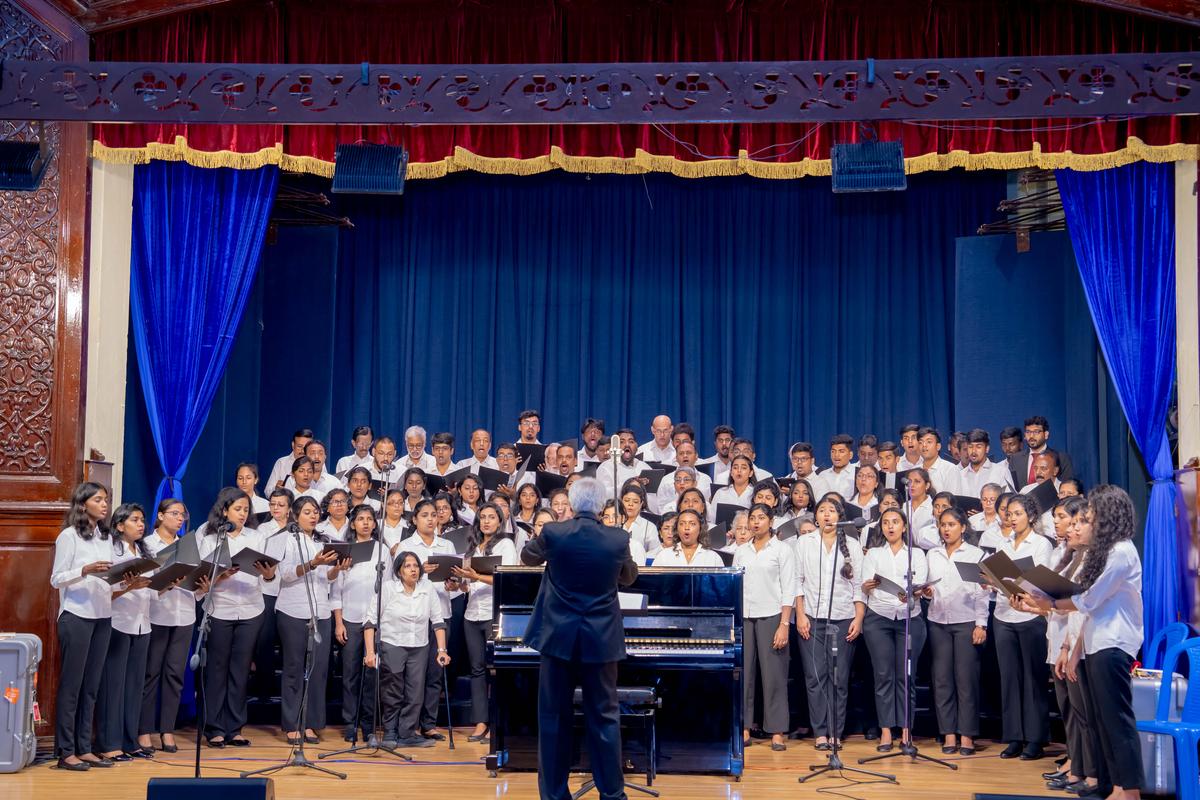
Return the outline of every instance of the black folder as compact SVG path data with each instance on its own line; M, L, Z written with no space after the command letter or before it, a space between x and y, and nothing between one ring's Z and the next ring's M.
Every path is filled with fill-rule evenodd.
M471 530L470 526L464 526L441 533L441 538L451 543L454 547L457 554L464 554L467 549L467 540Z
M734 518L738 512L747 510L743 505L720 503L716 505L715 518L716 522L724 524L728 527L732 525Z
M443 582L451 578L455 577L452 571L454 567L462 567L463 563L463 558L458 555L436 554L430 556L427 563L435 564L437 568L433 572L426 574L429 580L435 582Z
M534 469L545 463L546 445L536 444L517 443L515 447L520 459Z
M231 556L231 564L241 572L252 575L257 576L258 572L254 564L260 561L265 562L272 566L278 565L280 560L250 548L244 548Z
M565 488L567 480L566 476L562 476L555 472L545 471L537 471L535 481L537 487L544 497L548 497L550 493L556 489Z
M500 566L502 558L499 556L472 556L469 560L469 566L478 573L482 575L493 575L496 567Z
M152 558L140 557L134 559L126 560L115 564L107 570L94 574L111 585L115 585L121 582L131 572L138 576L159 568L162 563Z
M724 523L720 523L707 529L707 544L705 545L708 549L717 550L724 547L729 543L728 532L728 525Z
M649 469L640 473L637 477L645 481L644 487L646 492L650 494L656 493L659 489L663 478L667 475L667 471L662 469Z

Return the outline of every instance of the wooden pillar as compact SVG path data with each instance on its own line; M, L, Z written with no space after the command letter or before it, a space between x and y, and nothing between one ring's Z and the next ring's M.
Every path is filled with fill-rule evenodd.
M54 153L37 192L0 192L0 286L6 308L0 330L0 383L3 387L3 412L0 416L0 606L0 624L5 629L38 634L45 644L38 684L40 705L45 718L52 721L54 688L58 659L56 635L57 595L48 584L55 538L60 529L67 499L81 475L83 391L82 387L85 283L84 279L88 174L88 132L86 124L47 124L44 129ZM0 59L88 60L87 35L45 0L0 0ZM1 122L0 140L33 139L32 126L22 122ZM43 725L38 732L50 732L53 726Z

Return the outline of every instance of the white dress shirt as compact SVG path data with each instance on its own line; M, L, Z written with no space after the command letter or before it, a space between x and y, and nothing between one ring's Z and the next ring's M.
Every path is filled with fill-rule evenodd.
M724 562L717 552L699 545L693 553L691 561L688 561L680 546L676 546L670 549L660 549L653 559L653 567L713 567L724 568Z
M978 583L964 582L954 563L977 563L985 556L982 550L963 541L953 554L948 554L944 544L927 552L927 567L928 581L939 580L932 587L933 597L929 604L927 617L930 622L947 625L972 622L979 627L986 627L989 608L989 592Z
M481 581L471 583L468 595L468 601L464 616L468 620L474 622L490 621L493 616L493 586ZM501 566L516 565L518 561L514 542L506 537L495 542L489 555L501 557ZM486 555L481 547L476 550L475 555L481 556Z
M469 468L472 474L479 475L480 467L484 467L495 470L500 470L498 463L495 458L490 455L486 456L482 462L478 460L473 455L453 464L450 470L456 470Z
M721 504L734 505L749 509L754 495L754 487L752 483L748 483L740 495L736 492L735 488L731 485L720 488L713 496L707 507L709 525L714 524L716 520L717 506Z
M343 488L342 482L328 472L323 471L319 476L314 476L309 491L297 493L294 478L289 475L285 482L285 487L293 492L297 498L301 496L312 496L320 502L326 494L335 489Z
M147 634L152 630L149 615L151 602L158 592L147 588L124 592L112 600L112 626L114 630L129 635L140 635ZM113 541L113 564L132 561L140 557L135 544Z
M730 464L721 460L716 454L706 458L697 460L696 466L712 464L712 482L719 485L728 483L728 475Z
M645 548L636 540L631 538L629 544L629 549L631 558L638 567L645 566L647 562L647 554Z
M650 521L639 515L633 522L629 530L631 541L637 542L642 548L645 555L655 555L662 547L657 528Z
M115 559L112 538L101 538L98 528L94 529L91 539L83 540L74 527L62 529L56 540L51 579L51 585L59 591L59 614L68 611L76 616L87 619L103 619L112 617L112 586L95 574L83 575L82 568L96 562L111 562Z
M426 563L432 555L456 555L455 547L453 543L439 536L435 536L432 545L427 545L420 535L414 532L411 536L401 541L397 553L408 551L414 552L421 560L422 564ZM446 619L451 619L451 602L453 598L461 595L462 591L447 592L444 582L432 583L424 573L421 580L432 584L441 604L442 616Z
M875 576L886 577L902 587L907 586L908 574L911 570L913 586L925 583L928 575L925 553L918 547L912 547L912 566L909 570L908 547L902 543L898 551L893 551L892 546L886 542L882 546L873 548L866 553L863 562L863 582ZM876 614L891 620L901 619L908 610L908 604L890 592L877 588L870 592L864 592L867 607ZM922 612L921 602L917 600L912 603L910 617L919 616Z
M940 545L941 541L933 511L932 497L926 496L924 501L912 508L912 517L909 521L910 533L914 536L913 543L927 551ZM906 507L902 503L902 508Z
M266 512L269 512L269 500L260 496L255 494L250 497L251 501L251 510L252 514L258 514Z
M1035 566L1040 565L1052 568L1053 547L1046 538L1031 530L1018 545L1015 541L1015 537L1003 541L997 551L1005 553L1015 562L1023 558L1032 557ZM1019 611L1013 608L1006 597L998 596L994 612L994 620L1015 624L1035 619L1038 615Z
M343 621L358 624L366 622L368 610L375 610L375 575L380 546L376 541L370 560L355 562L350 569L341 571L331 584L330 591L330 609L341 611ZM395 579L392 567L392 560L385 555L384 585Z
M825 547L820 532L814 532L806 535L796 537L797 571L798 585L795 594L804 596L806 614L815 619L845 620L855 617L855 602L862 602L861 585L863 578L863 554L860 544L848 535L845 539L853 572L850 579L843 577L842 570L845 560L835 539L830 549ZM830 595L834 601L830 610ZM835 578L834 567L835 559L837 567Z
M345 474L356 467L361 466L369 468L374 465L374 456L369 452L361 458L354 452L342 457L337 461L334 472L338 474Z
M855 494L855 470L848 464L839 472L832 467L823 470L818 474L821 481L823 490L822 494L830 492L836 492L849 502L851 495ZM819 496L813 500L820 500Z
M282 530L277 522L272 519L259 528L259 532L262 537L263 548L261 552L281 561L285 553L287 540L291 537L286 530ZM278 597L282 584L282 564L277 564L275 581L262 581L262 589L264 596Z
M196 600L193 592L176 587L171 589L159 596L155 591L149 611L151 625L178 627L194 625L196 618ZM147 549L153 556L157 556L159 552L168 546L158 534L155 532L145 537L144 541Z
M618 461L616 486L618 493L626 481L650 469L648 465L636 458L632 464L628 465ZM608 459L597 468L596 477L604 491L606 499L614 499L613 461Z
M220 580L209 590L212 595L211 617L226 621L231 621L251 619L261 614L265 609L262 591L263 580L256 572L252 575L239 571L229 577ZM264 536L257 531L244 527L238 535L229 534L226 538L230 557L244 549L249 548L264 553ZM201 558L208 558L215 552L220 536L206 534L197 542ZM274 580L279 581L278 572Z
M313 616L305 581L311 582L317 620L329 619L331 615L330 600L330 579L328 574L332 566L322 565L302 576L297 575L296 568L302 564L306 565L322 551L323 545L302 534L284 534L285 540L284 555L277 569L277 579L282 582L276 605L276 611L296 619L308 620Z
M1115 544L1110 551L1104 568L1093 584L1082 593L1071 598L1074 605L1083 614L1082 631L1085 654L1092 655L1108 648L1118 648L1136 658L1144 637L1142 614L1141 582L1142 566L1135 546L1130 540L1122 540Z
M351 535L349 520L348 518L343 519L342 523L339 527L334 524L331 519L327 518L316 525L316 532L324 535L333 541L342 542L348 541L347 537Z
M983 534L989 531L998 531L1000 527L1000 519L998 514L994 514L992 520L988 521L984 512L981 511L969 517L968 522L969 527Z
M666 447L660 449L652 438L651 440L641 445L636 452L636 456L643 461L659 463L670 465L676 465L675 447L669 442Z
M1011 474L1007 460L999 462L985 461L978 470L970 465L961 468L959 474L959 487L961 495L979 498L983 487L989 483L995 483L1003 487L1003 491L1012 492L1014 488Z
M444 627L444 618L441 612L441 605L429 581L419 581L410 593L399 579L384 582L382 593L382 622L378 624L375 605L368 608L367 623L378 628L379 632L378 640L392 646L412 648L424 647L429 643L428 632L431 624L435 629Z
M897 473L917 468L923 468L923 460L918 453L917 457L915 461L909 461L906 452L901 449L896 469Z
M280 457L275 461L271 471L268 476L266 484L264 484L264 491L268 494L276 488L278 482L287 480L291 474L291 467L297 457L290 453Z
M669 505L676 502L677 496L672 475L668 474L663 479L656 494L658 513L667 513ZM696 485L702 492L705 498L710 497L712 482L708 475L697 470L697 480Z
M436 461L432 455L428 453L423 453L418 461L413 462L406 450L403 455L395 462L395 466L398 471L397 478L405 471L410 468L419 468L428 473L434 472L436 468Z
M939 457L929 466L925 468L930 476L933 487L931 491L935 493L946 492L956 495L964 494L960 488L959 479L962 469L959 465Z
M744 567L743 588L743 616L747 619L767 618L781 613L782 607L794 605L796 595L795 591L797 583L794 555L791 547L768 534L764 547L759 551L753 538L735 549L732 567Z

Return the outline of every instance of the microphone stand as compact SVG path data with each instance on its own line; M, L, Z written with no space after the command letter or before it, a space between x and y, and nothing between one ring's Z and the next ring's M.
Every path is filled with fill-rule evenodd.
M207 707L205 693L203 689L203 675L207 660L207 642L211 621L211 615L215 599L214 595L216 587L217 576L220 569L221 555L228 535L227 524L223 522L217 529L217 544L215 549L212 568L209 578L208 590L202 604L202 615L194 651L189 660L189 665L195 676L196 695L198 699L197 708L197 727L195 747L194 777L198 779L201 775L201 739L206 722Z
M913 544L916 532L911 529L912 507L911 484L906 484L906 507L910 528L906 543L908 563L906 573L906 613L904 633L905 645L905 670L903 686L904 696L904 721L909 733L906 741L901 742L898 751L861 759L857 763L862 764L902 756L910 757L912 762L924 761L938 764L957 771L959 765L921 753L913 742L913 726L915 715L910 707L909 681L914 680L911 629L912 612L915 601L913 594L913 564L912 560Z
M386 730L380 736L383 726L381 708L382 637L376 635L376 666L374 670L374 683L375 689L373 701L372 731L363 744L357 744L362 711L361 693L365 677L365 658L359 669L360 700L356 714L351 746L343 749L319 754L318 759L323 759L337 755L365 752L372 754L386 752L405 761L413 761L412 757L382 743L386 738ZM384 498L377 513L376 527L378 548L375 569L376 573L374 587L375 595L376 621L382 620L382 588L388 549L383 540L383 524L385 517L386 498L391 489L391 473L393 468L390 464L384 471L386 478L384 484ZM379 627L376 633L382 633Z
M832 772L843 774L847 772L879 778L891 783L897 783L895 776L846 766L839 756L841 748L837 716L836 687L837 674L836 663L836 644L838 630L832 621L832 613L834 589L838 576L837 561L840 549L835 538L832 554L831 589L827 606L827 615L824 621L826 633L825 672L829 679L828 700L829 740L831 748L826 764L809 765L810 774L799 776L798 782L803 783L815 777ZM824 542L819 540L820 554L823 562ZM819 581L823 581L823 566L819 566ZM833 671L829 667L831 657L834 662ZM846 535L839 531L837 535ZM819 594L818 607L821 598Z
M299 738L288 757L281 764L240 773L240 777L245 778L256 775L267 775L289 767L300 767L313 770L345 780L348 775L317 765L306 757L305 750L306 715L311 672L315 656L315 647L318 643L316 598L310 570L304 569L303 578L310 611L310 616L307 627L306 651L301 690L298 725ZM292 524L298 555L304 564L307 553L303 543L304 534Z

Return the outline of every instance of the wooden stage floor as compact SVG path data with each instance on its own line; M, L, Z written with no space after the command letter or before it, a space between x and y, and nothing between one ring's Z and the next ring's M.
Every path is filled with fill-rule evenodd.
M905 757L875 763L876 769L897 775L899 787L883 783L852 784L850 780L825 775L802 785L795 780L826 755L814 750L811 739L788 742L787 752L774 753L767 743L757 742L747 750L745 772L740 783L722 776L662 775L654 784L665 800L742 799L830 796L868 800L919 797L923 800L964 800L978 792L1051 796L1039 774L1054 767L1052 757L1032 762L999 759L1000 745L981 740L984 750L971 757L950 756L961 767L956 772L935 764L913 764ZM476 798L537 798L535 773L503 773L491 779L480 761L488 746L466 742L470 728L456 729L456 749L451 752L444 741L431 748L408 751L416 758L410 765L388 756L361 756L352 761L327 758L328 766L348 773L346 782L295 767L274 776L277 798L430 798L434 800L472 800ZM186 749L182 734L178 754L157 753L154 762L136 761L82 773L58 771L48 762L11 775L0 775L0 795L7 800L135 800L145 797L145 785L151 777L191 777L194 750ZM228 777L284 759L289 752L281 733L263 728L247 728L251 748L202 749L202 768L204 777ZM873 743L856 736L848 739L845 762L854 767L858 758L876 754ZM323 743L309 748L310 758L343 745L332 737L338 729L328 728ZM922 752L941 758L940 746L933 739L916 741ZM571 789L577 788L585 776L572 776ZM632 776L634 782L644 783L642 776Z

